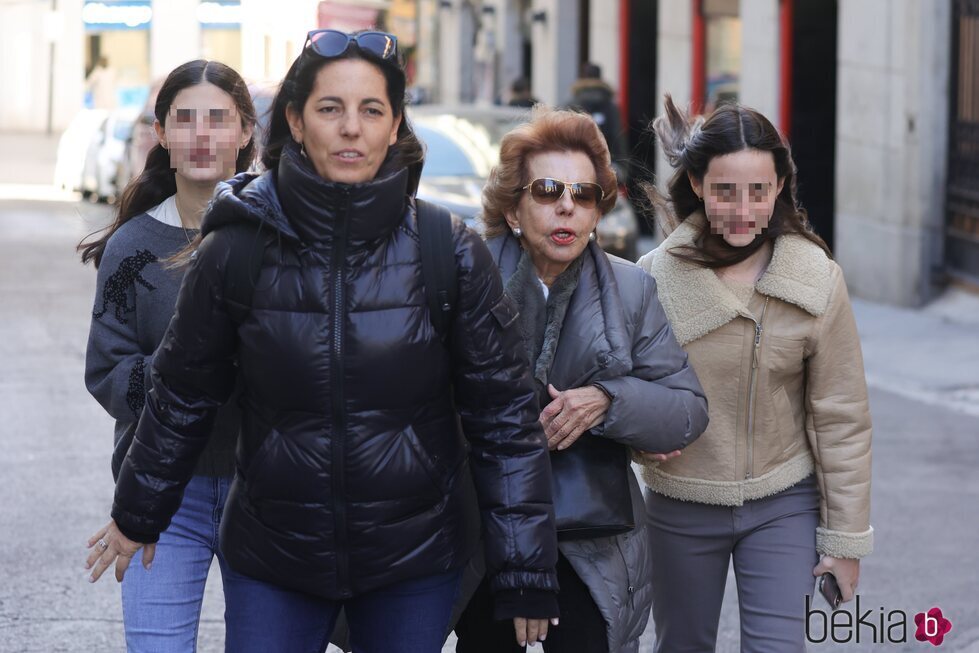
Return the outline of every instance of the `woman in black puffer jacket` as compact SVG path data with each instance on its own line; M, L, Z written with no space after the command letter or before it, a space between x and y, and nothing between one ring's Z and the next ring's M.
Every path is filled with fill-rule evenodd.
M556 617L556 553L548 456L526 361L521 360L513 305L504 295L498 272L479 237L455 219L452 228L459 296L445 345L431 323L422 280L414 194L422 166L422 150L403 115L405 79L391 34L314 31L284 81L274 102L262 176L242 175L220 186L202 225L203 239L185 278L174 319L154 359L151 390L132 446L120 472L110 524L98 534L99 548L90 559L96 579L118 556L117 577L144 542L143 563L153 558L152 544L168 524L205 442L215 410L230 396L238 368L244 385L237 475L222 523L221 545L232 570L227 594L228 651L322 650L341 606L347 612L354 651L439 651L461 572L480 540L480 513L497 618L513 619L523 640L543 638L549 618ZM227 283L230 257L264 252L248 312L240 324L229 315ZM265 248L224 227L241 221L255 226Z

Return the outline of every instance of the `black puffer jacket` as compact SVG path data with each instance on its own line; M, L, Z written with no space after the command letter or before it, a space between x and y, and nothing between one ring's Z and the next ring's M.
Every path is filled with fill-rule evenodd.
M233 390L236 354L244 383L237 478L224 512L221 547L233 568L249 576L330 599L344 598L403 580L463 567L477 545L482 517L488 567L494 574L494 590L556 590L556 544L550 495L550 468L535 396L514 326L515 309L503 292L498 272L480 238L457 220L452 225L460 293L448 350L433 330L423 288L414 202L406 196L406 170L360 185L331 184L321 180L295 148L286 148L277 171L254 178L244 174L220 186L203 224L204 239L182 287L174 319L154 360L152 386L132 447L119 476L112 516L126 535L141 541L154 541L176 511L216 409ZM218 227L238 220L260 221L269 236L249 315L237 329L226 311L224 277L229 253L228 232ZM453 411L451 384L465 438Z

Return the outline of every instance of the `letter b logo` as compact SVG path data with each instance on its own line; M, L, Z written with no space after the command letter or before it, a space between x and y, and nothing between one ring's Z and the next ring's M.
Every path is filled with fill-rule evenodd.
M917 629L915 635L915 639L922 642L928 641L935 646L939 646L943 643L945 635L952 630L952 623L942 613L941 608L934 607L926 613L917 613L914 618Z

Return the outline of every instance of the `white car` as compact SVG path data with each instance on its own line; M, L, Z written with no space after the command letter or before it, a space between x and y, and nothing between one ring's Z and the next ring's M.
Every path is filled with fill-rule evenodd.
M117 195L115 182L120 163L125 155L126 144L139 113L138 109L127 108L110 111L99 130L95 132L86 152L80 187L83 196L98 201L114 202Z
M69 192L77 192L82 190L82 176L89 147L108 117L108 112L104 110L92 109L85 109L76 115L61 136L58 147L54 183L56 187Z

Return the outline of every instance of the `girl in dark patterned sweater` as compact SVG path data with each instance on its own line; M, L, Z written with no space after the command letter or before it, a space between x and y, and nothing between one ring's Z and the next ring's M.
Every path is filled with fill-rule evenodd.
M198 232L202 215L217 182L249 168L255 155L252 134L256 115L247 87L238 73L221 63L197 60L174 69L162 85L155 106L155 128L160 142L148 154L145 171L123 192L116 221L96 239L79 245L83 263L92 262L98 269L97 289L87 350L85 381L90 392L116 421L112 469L114 478L133 442L133 434L145 401L153 355L172 317L184 270L168 264L168 260L189 247ZM214 555L224 569L225 562L217 547L218 526L234 470L234 449L238 431L238 408L232 400L220 412L206 450L186 488L181 506L156 546L155 556L143 555L147 566L133 564L122 585L122 604L128 651L194 651L205 582ZM115 526L111 523L88 544L98 549ZM156 561L150 574L149 561Z

